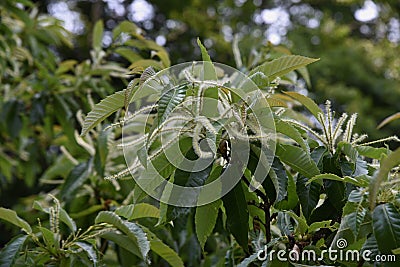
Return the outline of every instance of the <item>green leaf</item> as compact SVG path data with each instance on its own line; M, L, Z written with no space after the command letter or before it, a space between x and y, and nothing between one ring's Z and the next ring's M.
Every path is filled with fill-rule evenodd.
M16 0L15 2L23 4L25 6L33 8L35 7L35 4L28 0Z
M104 29L103 21L102 20L98 20L95 25L94 27L93 34L93 48L97 50L101 50L102 46L102 41Z
M341 181L337 181L332 179L328 179L324 181L324 187L327 197L327 199L337 211L339 216L342 211L342 209L347 199L346 192L346 185ZM323 159L324 171L331 173L341 173L336 159L328 156ZM318 208L322 211L322 206ZM325 209L329 210L327 207L323 207ZM326 214L328 213L323 212Z
M139 87L137 86L140 81L140 79L138 78L134 78L136 79L131 80L128 85L126 89L124 91L124 96L125 94L124 101L124 105L125 110L129 110L129 105L132 99L135 92L137 92L137 90L135 90Z
M61 97L61 94L54 94L54 109L53 113L56 118L61 125L63 131L68 138L73 140L74 138L75 127L74 126L71 122L74 116L74 114L71 109L71 108L63 97Z
M142 57L132 49L124 47L119 47L115 49L115 53L116 53L120 55L126 59L131 63L136 62L134 61L141 60L142 58Z
M136 243L130 239L130 238L123 234L120 234L116 232L106 232L102 234L101 233L100 237L111 241L133 254L140 258L142 257L141 251L139 249Z
M359 178L368 175L368 169L367 162L359 157L358 157L356 162L355 165L355 169L352 175L356 177L357 180L361 183L363 180ZM369 179L366 184L361 184L361 186L368 186L369 184Z
M184 171L180 169L176 169L172 180L170 178L170 182L180 186L189 187L199 187L203 186L206 180L209 176L212 169L212 163L208 167L200 171L194 171L192 172ZM164 204L160 206L161 214L160 218L159 223L169 222L188 213L190 209L186 207L173 206ZM194 148L190 148L188 152L185 154L185 158L194 161L198 158L193 149ZM164 192L169 194L169 199L174 199L175 201L179 201L179 196L175 193L173 187L171 191L167 191L167 186L164 190Z
M197 170L189 172L190 171L185 171L180 169L176 169L174 176L174 183L181 186L190 187L200 187L204 185L211 172L213 165L209 163L209 166L199 171ZM198 157L195 153L193 149L191 147L185 155L186 159L194 161L198 159ZM196 168L196 165L194 165L194 168Z
M176 107L184 100L186 94L187 88L188 90L187 84L183 84L176 87L170 88L163 92L159 100L158 107L158 123L161 124L169 115L174 109Z
M277 158L274 158L269 174L269 176L275 188L276 195L276 199L273 200L277 202L278 202L284 199L287 195L287 187L288 179L285 167L283 165ZM264 187L267 192L267 188Z
M302 137L299 131L289 123L281 120L277 120L276 119L275 124L276 131L287 136L297 142L303 149L304 150L309 152L310 150L309 146L308 145Z
M378 247L382 254L391 254L393 249L400 247L400 213L398 209L391 203L384 203L386 204L379 205L375 208L372 215L373 223L373 229L375 237L377 241Z
M75 213L70 213L70 217L75 219L78 218L87 216L93 213L97 212L101 210L104 210L104 205L99 204L97 205L92 205L88 207L88 208Z
M308 226L308 225L304 216L299 216L293 212L291 211L286 211L287 214L295 220L296 220L297 224L297 231L300 234L305 234L307 232Z
M0 207L0 219L2 219L11 223L19 227L24 230L29 234L33 233L32 232L32 230L29 224L24 220L19 217L18 216L16 212L12 210Z
M238 35L234 35L234 38L232 44L232 50L234 57L236 65L237 70L238 69L242 68L243 65L240 51L239 46L239 40Z
M262 158L264 157L265 160L265 153L263 156L263 152L262 149L254 144L250 144L250 152L249 159L247 163L247 167L248 169L254 177L258 176L259 178L267 176L266 179L264 181L264 185L268 185L266 180L271 180L269 176L266 175L268 175L270 171L270 166L266 166L265 162ZM247 175L245 171L245 176L247 176L248 181L251 181L252 179L251 175ZM275 192L271 191L270 190L271 195Z
M283 107L287 108L288 107L286 102L278 98L274 97L269 97L267 98L266 99L266 100L270 108L275 107Z
M382 154L387 155L390 151L386 148L380 147L382 148L377 148L369 146L357 146L356 149L358 153L362 156L363 156L374 159L381 159L382 155Z
M61 177L66 178L68 174L73 169L74 165L66 156L62 155L63 156L59 156L52 166L49 167L40 178L40 183L45 183L58 177Z
M367 250L371 252L373 252L369 255L372 260L376 255L380 255L380 250L379 252L378 245L376 239L374 235L371 235L366 241L363 246L361 250L362 253Z
M386 180L391 169L400 164L400 148L398 148L381 161L379 172L374 176L370 184L369 188L370 196L369 194L370 209L373 210L376 204L376 199L380 186L381 183L385 180Z
M157 226L161 225L170 221L175 218L171 218L174 216L179 216L179 211L187 212L187 208L186 210L185 207L175 207L176 208L175 213L172 217L171 214L173 210L174 212L174 207L166 203L162 202L160 202L160 207L159 205L160 211L160 216L158 221L156 225ZM171 195L172 190L174 181L174 177L173 176L169 179L169 183L165 186L163 191L162 196L168 199Z
M296 183L293 176L289 173L287 173L288 178L287 193L287 197L281 201L280 202L276 202L274 205L275 208L281 210L287 210L294 209L297 204L299 200L296 190Z
M312 223L308 228L308 233L313 233L321 229L322 228L327 228L332 230L336 230L336 228L331 226L331 220L327 220L325 221L321 221Z
M202 57L202 60L208 62L212 62L210 57L206 49L202 43L201 42L199 38L197 38L197 43L200 48Z
M184 171L180 169L176 169L174 174L169 181L170 183L185 187L199 187L203 186L206 180L209 176L212 169L212 163L208 167L200 171ZM175 219L187 214L190 210L190 208L184 207L168 205L163 203L160 206L160 216L158 224L169 222ZM169 183L164 189L162 198L169 199L174 199L174 201L188 201L180 199L180 195L175 192L173 187L172 188ZM195 161L198 157L191 146L188 151L184 154L186 159Z
M74 194L77 189L85 183L92 171L93 164L93 160L92 159L87 162L83 163L82 163L74 167L74 168L68 176L64 183L63 184L60 193L62 199L70 199L74 198Z
M214 117L219 114L217 114L217 101L212 100L218 100L218 87L211 87L204 90L203 96L203 101L202 114L207 117ZM201 51L203 63L202 74L201 76L202 80L208 80L217 81L217 74L214 66L209 55L208 54L206 49L201 42L198 37L197 42Z
M96 126L102 121L110 115L118 110L124 106L125 94L125 90L122 90L111 95L102 100L94 106L93 110L89 112L84 121L84 124L82 128L81 136L85 136L88 132Z
M257 252L244 259L239 265L236 266L238 267L246 267L251 263L257 260L258 260L258 250Z
M269 62L266 62L259 66L253 69L250 73L251 76L254 73L259 71L265 74L271 83L276 77L282 76L294 70L298 69L307 65L314 62L318 61L319 59L308 58L303 56L293 55L285 56L276 59Z
M2 107L1 113L0 122L7 126L5 129L6 129L11 138L17 138L22 128L22 121L20 111L23 107L22 106L22 102L15 100L11 100L6 102L5 102Z
M5 4L3 0L2 5L6 4L5 5L6 9L7 7L7 12L9 12L11 13L19 19L23 21L25 25L32 25L33 21L30 17L28 12L25 11L25 10L18 7L16 6L14 2L5 2ZM20 2L19 0L18 2Z
M283 236L284 235L290 235L294 233L294 227L290 216L283 211L278 211L277 220L276 226L279 228Z
M357 190L352 190L348 197L348 201L351 202L353 202L362 203L364 199L364 196L367 195L366 192L362 191L359 189Z
M200 245L203 250L207 239L213 231L218 216L218 212L223 202L219 199L213 202L196 208L195 220L196 234L200 244Z
M298 176L296 185L297 193L304 215L308 218L311 214L313 210L316 206L319 200L320 195L320 191L321 185L318 184L314 182L308 185L306 185L306 183L308 179L302 175Z
M203 206L199 206L196 208L195 219L195 226L197 238L199 242L202 249L203 249L207 239L211 234L215 226L217 219L219 210L223 202L219 199ZM220 176L222 170L222 166L216 166L211 172L205 183L207 184L212 182ZM200 200L202 197L201 192L198 199Z
M308 178L311 178L315 176L321 174L315 162L311 159L310 154L303 150L302 148L290 145L281 144L277 145L276 154L280 159L283 162L288 165L294 170L298 172Z
M159 45L154 41L150 39L140 38L136 39L129 39L124 43L125 45L132 46L140 50L150 50L158 52L161 51L165 51L164 47L163 47Z
M311 89L311 82L308 70L306 67L300 67L302 68L298 68L297 70L301 75L305 81L308 88Z
M256 72L250 76L249 75L249 79L250 79L256 84L258 88L262 89L268 86L269 82L268 83L268 78L261 72ZM267 102L270 97L267 98Z
M306 96L303 95L296 92L283 92L287 95L299 102L303 105L313 114L315 118L318 118L318 114L320 113L324 113L322 111L314 101Z
M315 148L314 148L311 153L310 156L312 159L321 170L322 168L322 164L324 156L325 155L327 151L326 147L322 146L320 146Z
M167 157L165 153L161 153L161 154L151 161L151 163L153 166L162 177L167 178L171 175L176 168L171 162L177 162L177 159L181 156L179 155L178 154L176 158ZM189 152L188 151L192 149L192 143L191 138L183 137L183 138L179 140L179 146L182 154L185 155Z
M78 62L75 60L66 60L60 63L59 63L58 67L56 71L56 74L59 75L67 72L74 69L74 67Z
M148 159L147 150L145 145L143 145L137 152L138 159L140 163L141 163L144 168L147 168L147 163Z
M42 235L44 243L45 243L47 248L53 253L55 253L56 249L58 249L57 234L46 228L42 227L38 227L38 228Z
M20 257L19 253L21 250L25 242L28 237L28 235L24 235L22 236L18 236L14 238L3 248L2 249L0 253L0 267L7 267L14 266L15 261Z
M18 163L14 160L8 155L2 151L0 151L0 168L2 169L2 173L5 178L6 178L7 182L11 183L12 179L12 174L13 166L17 164Z
M112 212L108 211L101 211L95 219L95 223L108 223L114 225L118 229L129 237L133 241L134 241L139 248L143 259L147 259L147 255L150 249L149 241L145 233L142 228L135 223L124 220L122 220L119 216Z
M342 152L351 159L351 161L355 163L357 160L358 156L358 152L356 148L351 144L343 141L342 141L337 144L338 151Z
M160 62L152 59L140 59L131 64L128 68L132 70L134 70L138 68L144 70L149 67L152 67L157 70L161 70L165 67Z
M175 251L171 249L168 245L164 244L157 236L148 229L144 227L142 227L143 229L146 233L150 241L150 246L151 250L157 254L165 260L172 266L177 267L184 267L184 264L182 260Z
M139 27L138 27L133 23L127 20L125 20L116 26L113 30L113 39L117 38L122 32L127 33L128 33L134 36L139 32L141 31Z
M159 186L160 186L163 181L164 180L160 181L160 179L154 179L154 175L160 176L166 179L172 175L176 168L171 162L179 162L177 161L180 157L180 154L178 153L171 155L171 152L166 152L169 153L168 159L164 151L152 160L148 162L147 167L141 174L139 178L143 181L146 181L141 184L141 187L137 186L134 189L136 193L135 198L136 202L143 194L142 190L153 190ZM186 137L182 137L179 141L179 147L183 156L192 148L192 142L191 138ZM170 147L165 149L175 149Z
M387 124L395 120L400 119L400 112L399 112L397 113L396 113L386 118L379 124L377 128L379 129L386 125Z
M161 61L164 67L166 68L170 67L171 63L168 53L164 48L160 47L160 48L157 52L153 53L153 56L157 56Z
M160 210L154 206L147 203L139 203L137 204L133 204L125 206L122 206L116 209L115 212L116 214L125 218L129 220L133 220L141 218L145 218L149 217L154 218L159 218L160 216Z
M112 131L109 127L109 129L100 131L99 135L98 135L96 147L96 152L94 158L94 165L95 169L99 176L104 177L104 171L106 164L107 158L109 151L109 142L113 137L114 136Z
M83 249L87 254L89 258L92 262L94 267L97 266L98 261L97 260L97 255L95 249L91 244L84 242L83 242L77 241L79 242L75 242L74 244Z
M246 251L248 251L248 240L249 218L249 214L245 197L240 180L231 191L230 191L222 198L226 213L227 218L226 220L227 228L232 235L233 235L240 246Z
M354 212L347 215L346 215L344 219L347 220L350 230L352 231L355 237L357 237L358 236L361 225L362 224L367 213L367 210L362 207L363 206L357 205L357 210ZM350 203L349 201L347 204Z
M367 236L372 232L371 221L370 216L367 220L367 216L366 218L359 228L359 232L357 236L354 236L354 234L351 229L349 223L350 223L349 218L350 217L344 216L341 221L340 224L339 228L332 242L331 243L331 248L336 249L337 247L337 241L342 238L344 238L348 243L349 244L353 244L354 242Z
M362 183L355 178L347 176L343 177L340 177L334 174L325 173L323 174L317 175L313 177L307 181L306 185L310 184L310 183L315 181L322 185L322 183L320 180L326 179L327 180L331 180L349 183L353 184L357 186L363 186L363 183Z

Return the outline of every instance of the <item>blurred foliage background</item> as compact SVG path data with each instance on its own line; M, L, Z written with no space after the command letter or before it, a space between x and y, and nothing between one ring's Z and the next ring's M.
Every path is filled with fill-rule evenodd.
M1 105L0 126L0 207L22 207L31 201L25 197L51 189L55 185L39 183L39 178L48 175L66 176L73 166L65 159L70 154L79 159L87 158L86 152L76 142L74 131L80 127L75 114L80 110L85 115L90 109L91 101L95 103L106 96L125 87L128 81L122 68L138 58L123 57L114 53L116 49L112 30L122 21L130 20L146 31L142 35L165 47L170 56L171 64L200 59L200 52L196 43L197 36L203 41L214 61L236 66L231 47L233 42L237 42L248 62L243 62L244 67L250 65L260 47L267 50L276 45L283 52L321 58L319 62L310 67L311 86L306 90L301 87L292 89L311 96L319 103L331 100L335 110L360 114L356 131L367 133L371 140L398 133L400 121L394 122L378 131L376 127L385 117L400 111L400 1L372 1L344 0L328 1L306 0L278 0L272 1L250 0L198 0L186 1L106 0L74 1L38 0L34 2L5 0L0 2L0 61L0 101ZM96 49L92 50L92 33L94 25L101 18L104 22L105 35ZM49 170L56 162L66 168L49 174ZM140 56L146 58L150 56L150 50L137 49ZM0 246L9 240L11 236L1 234ZM101 192L95 192L96 198L107 199ZM104 58L113 62L103 65ZM67 156L57 157L62 152ZM101 54L102 49L109 52Z
M47 0L38 2L41 12L48 13L60 19L65 20L64 25L78 37L72 49L60 52L61 56L83 58L88 54L91 28L98 19L103 19L108 33L102 42L106 47L110 42L109 33L121 21L128 19L136 23L148 32L148 36L167 48L173 63L199 59L199 51L196 45L196 37L202 38L214 61L234 66L231 44L237 37L241 50L250 53L262 44L267 45L268 41L275 45L286 46L292 53L321 58L319 63L311 67L312 86L308 93L321 103L326 99L333 99L334 107L339 111L358 112L363 119L358 123L358 130L365 132L372 138L378 138L395 133L400 123L394 123L380 131L375 130L377 123L386 117L400 110L399 96L400 66L399 51L400 33L400 3L396 1L333 0L329 1L301 0L277 0L273 1L251 0L223 0L219 1L205 0L179 1L145 0L124 1L120 0L62 1Z

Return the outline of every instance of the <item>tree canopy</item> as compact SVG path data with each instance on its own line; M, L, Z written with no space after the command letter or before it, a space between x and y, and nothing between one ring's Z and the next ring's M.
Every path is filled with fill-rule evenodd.
M174 266L311 266L317 264L349 266L347 260L324 258L320 260L291 259L283 263L275 256L262 258L266 250L279 249L296 255L308 249L318 254L327 249L370 251L372 256L389 255L395 260L382 266L396 266L400 252L400 200L398 131L399 127L400 97L400 4L391 1L353 0L319 1L308 0L274 1L245 0L199 1L120 0L57 1L4 0L0 2L0 242L0 266L45 265ZM197 187L216 189L230 188L210 201ZM174 158L181 155L190 162L209 162L207 168L199 170L196 164L190 168ZM362 259L353 262L351 266L373 266L373 261ZM185 199L185 192L196 193L197 200ZM219 181L224 175L231 179Z

